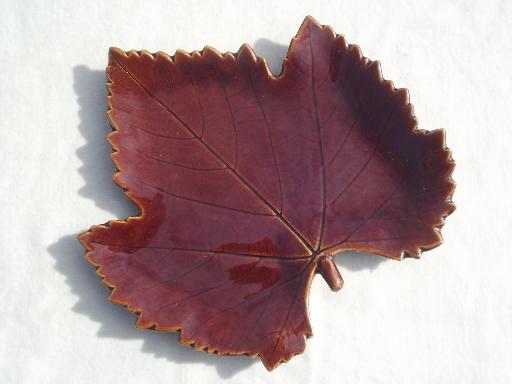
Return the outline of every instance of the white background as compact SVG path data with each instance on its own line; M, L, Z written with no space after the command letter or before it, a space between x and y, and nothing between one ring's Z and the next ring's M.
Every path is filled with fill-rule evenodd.
M0 383L218 383L221 379L236 383L290 382L319 383L512 383L512 306L510 236L512 223L511 184L512 29L512 1L473 1L277 1L10 1L0 0L0 28L0 297L2 308L0 326ZM345 279L345 288L333 295L320 277L314 280L310 298L310 314L315 336L308 341L305 353L269 374L259 361L245 357L217 357L176 344L176 335L134 329L134 315L107 302L107 291L83 256L83 250L74 235L97 223L134 214L136 210L109 178L113 172L106 135L104 72L108 46L167 51L201 49L206 43L222 50L236 51L244 41L253 45L260 56L267 57L274 72L278 72L287 45L307 13L345 36L349 42L359 44L367 57L381 60L384 76L409 90L422 129L447 128L447 142L457 163L454 178L458 184L454 199L458 207L443 229L445 243L419 260L392 261L370 255L344 254L336 258Z

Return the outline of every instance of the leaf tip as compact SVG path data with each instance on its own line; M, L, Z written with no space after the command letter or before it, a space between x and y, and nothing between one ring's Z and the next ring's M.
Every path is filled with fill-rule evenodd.
M257 57L253 49L248 43L243 43L240 47L237 52L236 57L240 59L244 58L251 62L256 62L257 58Z
M307 15L304 19L298 31L312 27L315 27L319 29L322 29L322 25L312 16L311 15Z
M120 57L125 57L127 56L126 52L117 47L110 47L108 51L109 66L110 65L114 62L112 61Z
M210 56L216 58L222 58L223 56L223 54L212 46L207 45L201 50L201 54L206 57Z

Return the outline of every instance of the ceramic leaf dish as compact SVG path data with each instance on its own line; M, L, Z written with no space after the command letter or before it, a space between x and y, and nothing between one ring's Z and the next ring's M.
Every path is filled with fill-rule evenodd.
M138 314L137 327L180 332L180 342L215 354L260 356L268 370L304 351L306 338L313 335L306 304L313 276L320 273L334 291L341 288L343 281L331 256L345 250L366 251L399 260L406 256L419 257L421 252L437 246L443 241L439 230L455 207L450 200L455 186L451 178L454 165L442 130L420 131L405 89L398 89L382 77L379 63L363 57L358 46L346 44L345 39L308 16L292 41L280 75L272 76L264 60L256 57L249 45L243 45L236 54L219 52L209 47L190 53L178 50L175 55L110 49L108 69L108 115L113 131L108 138L114 150L112 157L119 171L112 178L141 210L139 216L95 226L78 237L87 250L87 258L112 291L110 300Z

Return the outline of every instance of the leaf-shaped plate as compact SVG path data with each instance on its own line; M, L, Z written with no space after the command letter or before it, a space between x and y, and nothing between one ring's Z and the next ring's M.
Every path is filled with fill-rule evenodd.
M440 227L454 208L450 198L455 188L450 176L455 165L445 144L443 130L420 131L406 92L382 78L379 62L365 59L356 45L347 45L343 37L307 16L292 42L280 76L272 76L264 60L257 58L251 48L244 44L236 54L222 54L210 47L190 54L179 50L175 55L110 49L108 71L109 117L113 130L108 139L115 150L112 156L118 170L113 179L142 210L139 216L92 227L79 238L88 251L87 258L113 290L109 299L138 314L137 327L181 332L180 342L221 354L260 356L269 370L304 350L306 338L312 335L307 308L308 291L314 274L320 272L334 291L342 287L342 280L331 256L343 250L362 250L395 259L418 257L422 251L441 244Z

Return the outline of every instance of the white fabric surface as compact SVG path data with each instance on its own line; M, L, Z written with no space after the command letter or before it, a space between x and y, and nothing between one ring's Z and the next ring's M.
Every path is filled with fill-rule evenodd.
M508 174L511 163L511 38L512 2L488 0L474 1L274 1L36 1L0 0L0 59L0 199L2 203L0 221L0 295L3 316L0 325L0 383L216 383L223 379L234 383L480 383L512 383L512 306L510 238L512 219L510 196L512 184ZM175 335L134 329L134 315L107 302L107 291L83 257L83 249L73 237L91 225L137 212L111 180L112 166L105 137L109 129L105 117L104 71L108 46L167 51L201 49L206 43L222 50L236 51L244 41L254 45L258 54L267 57L277 73L288 44L307 13L360 46L367 57L381 60L384 76L409 90L422 129L447 128L447 142L457 163L454 178L458 184L454 199L458 207L443 230L446 243L417 260L391 261L371 255L344 254L337 258L346 283L342 291L332 294L321 278L315 279L310 296L310 313L315 336L307 342L306 352L269 374L260 362L246 357L222 358L177 345Z

